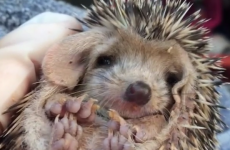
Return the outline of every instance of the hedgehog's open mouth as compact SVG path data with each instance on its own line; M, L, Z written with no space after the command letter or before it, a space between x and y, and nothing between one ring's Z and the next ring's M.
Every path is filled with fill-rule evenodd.
M129 119L140 119L145 117L149 117L149 116L161 115L162 113L160 111L154 112L154 113L150 113L139 117L131 118L131 117L123 117L125 120L129 120ZM122 117L122 116L121 117Z
M104 109L105 108L101 108L96 112L97 114L97 115L105 119L106 120L110 120L109 113L108 115L108 110ZM125 117L121 115L121 118L122 116L125 120L134 119L140 119L145 117L158 115L162 113L159 111L156 112L147 114L146 114L139 117Z
M146 117L158 115L162 115L163 114L159 111L157 111L155 112L146 114L141 116L135 117L126 117L128 116L125 117L121 115L121 117L124 117L122 118L126 120L133 119L140 119ZM105 108L101 108L97 111L97 115L107 120L110 120L109 113L108 115L108 110L104 109Z

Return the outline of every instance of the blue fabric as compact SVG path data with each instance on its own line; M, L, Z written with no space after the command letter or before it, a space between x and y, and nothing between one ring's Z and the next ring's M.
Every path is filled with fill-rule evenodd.
M9 32L13 30L19 26L33 17L41 13L46 12L53 12L65 14L82 19L85 15L86 11L62 1L50 0L0 0L0 38L2 37Z
M217 136L218 142L219 140L220 150L230 150L230 129L226 128L223 133L218 134ZM228 90L227 91L227 87L223 87L219 88L218 86L217 90L220 92L221 96L220 101L222 106L229 108L230 108L230 94ZM221 111L220 109L222 117L223 121L227 124L226 125L230 127L230 111L228 110L221 109Z

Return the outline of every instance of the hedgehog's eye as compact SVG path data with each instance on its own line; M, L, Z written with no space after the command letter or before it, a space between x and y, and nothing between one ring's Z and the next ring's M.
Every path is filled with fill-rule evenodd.
M168 73L166 79L167 84L172 87L178 82L179 82L180 78L176 73Z
M98 67L104 67L111 66L113 63L113 57L111 56L102 56L98 57L98 58L96 63Z

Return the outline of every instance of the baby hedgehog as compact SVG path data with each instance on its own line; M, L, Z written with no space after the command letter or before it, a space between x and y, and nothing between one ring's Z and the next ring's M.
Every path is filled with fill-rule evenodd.
M210 58L205 54L209 49L209 40L207 36L208 30L201 26L206 20L202 20L198 11L189 16L185 16L191 5L180 0L168 0L164 3L160 0L95 0L85 19L81 22L89 27L89 30L68 37L48 50L43 61L41 78L36 88L18 103L9 108L6 112L14 112L13 121L0 138L0 150L213 150L217 148L216 133L220 132L225 124L221 121L219 113L219 95L214 87L223 83L219 81L223 78L220 74L223 70L219 65L220 58Z

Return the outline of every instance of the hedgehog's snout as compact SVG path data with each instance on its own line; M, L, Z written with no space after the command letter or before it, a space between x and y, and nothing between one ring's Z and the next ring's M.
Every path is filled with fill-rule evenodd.
M148 103L151 98L151 89L149 85L141 81L136 81L138 82L135 82L129 85L126 90L124 94L124 100L126 100L126 101L134 103L138 105L144 105Z

